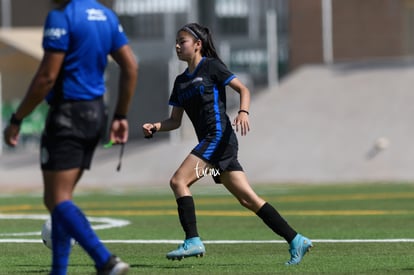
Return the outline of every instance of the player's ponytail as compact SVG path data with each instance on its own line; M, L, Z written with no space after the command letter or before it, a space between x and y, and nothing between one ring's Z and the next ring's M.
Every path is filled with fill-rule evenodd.
M201 40L202 44L201 54L204 56L208 57L212 57L217 59L221 62L223 63L217 53L212 36L212 34L209 28L201 25L197 23L190 23L185 25L178 31L185 31L192 35L196 40Z

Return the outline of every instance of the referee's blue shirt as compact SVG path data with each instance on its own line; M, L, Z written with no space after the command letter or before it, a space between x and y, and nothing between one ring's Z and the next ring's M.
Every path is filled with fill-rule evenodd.
M108 54L117 50L129 42L126 37L117 17L113 11L94 0L72 0L62 9L56 9L49 12L44 26L43 43L42 43L44 51L52 51L65 52L65 57L61 71L57 82L55 86L49 94L46 100L50 102L56 92L64 91L64 99L75 100L90 100L101 96L105 91L104 73L107 63Z

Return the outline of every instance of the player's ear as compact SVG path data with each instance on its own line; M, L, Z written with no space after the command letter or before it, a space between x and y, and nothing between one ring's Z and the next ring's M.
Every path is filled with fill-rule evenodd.
M200 50L201 52L202 46L202 41L199 39L195 41L196 49Z

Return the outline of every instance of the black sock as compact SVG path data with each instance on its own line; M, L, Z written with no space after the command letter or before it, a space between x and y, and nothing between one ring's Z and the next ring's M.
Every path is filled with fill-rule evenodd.
M288 223L281 216L274 207L266 202L259 210L256 215L260 217L269 228L277 234L285 239L289 244L293 240L297 233L294 229L290 227Z
M177 199L177 200L179 219L185 233L186 237L185 236L186 239L194 237L198 237L198 234L196 220L195 208L194 201L192 196L185 196L183 197Z

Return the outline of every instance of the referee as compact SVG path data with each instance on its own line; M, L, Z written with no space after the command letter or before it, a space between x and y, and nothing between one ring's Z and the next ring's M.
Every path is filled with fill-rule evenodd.
M51 275L66 274L71 247L70 241L72 237L93 259L98 274L126 274L129 268L128 264L123 262L106 248L95 233L81 209L72 200L73 192L85 169L89 169L95 149L105 128L105 108L103 100L105 89L104 73L109 55L116 61L120 68L119 91L115 112L111 125L110 138L113 143L126 143L128 139L128 123L126 116L135 90L138 69L138 65L117 17L112 10L94 0L54 0L59 6L49 12L44 25L43 42L44 55L24 98L10 119L10 124L4 129L4 141L11 147L17 146L21 122L45 99L50 106L41 141L40 161L44 184L44 203L51 215L52 225L52 264Z

